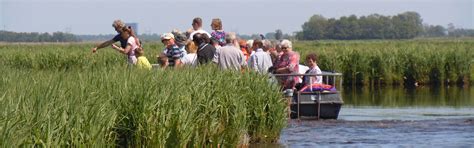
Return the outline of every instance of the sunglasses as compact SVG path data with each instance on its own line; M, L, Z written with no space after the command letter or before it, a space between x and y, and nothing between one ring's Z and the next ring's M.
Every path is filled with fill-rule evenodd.
M288 49L288 47L281 47L281 49Z

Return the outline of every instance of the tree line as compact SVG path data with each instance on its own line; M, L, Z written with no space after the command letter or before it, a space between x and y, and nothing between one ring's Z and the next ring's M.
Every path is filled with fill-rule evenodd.
M296 33L296 38L306 40L331 39L345 40L356 39L408 39L413 38L421 34L423 28L421 16L415 12L406 12L393 16L385 16L377 14L373 14L368 16L363 16L359 17L352 15L348 17L344 16L338 19L332 18L328 19L320 15L313 15L309 20L302 25L302 31Z
M75 42L82 41L74 35L70 33L59 32L55 32L51 34L49 33L40 33L34 32L30 33L20 32L21 33L16 32L6 31L1 31L0 29L0 41L3 42Z
M339 19L333 18L326 18L321 15L314 15L306 22L302 26L302 31L296 32L295 38L301 40L308 40L331 39L341 40L364 39L411 39L417 37L474 37L474 29L456 29L452 23L450 23L447 29L440 25L433 25L423 24L421 16L416 12L407 11L394 16L385 16L377 14L370 14L372 15L358 17L354 15L340 17Z

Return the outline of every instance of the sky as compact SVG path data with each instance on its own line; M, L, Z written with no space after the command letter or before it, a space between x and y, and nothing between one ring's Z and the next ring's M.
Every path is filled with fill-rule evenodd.
M210 23L213 18L220 18L223 22L225 32L236 32L240 34L262 34L280 29L285 33L291 33L301 30L301 25L309 19L313 14L320 14L327 18L337 18L354 14L358 16L367 15L376 13L384 15L395 15L407 11L416 11L422 16L423 23L446 26L451 22L458 28L465 28L474 29L474 0L0 0L0 30L5 30L19 32L51 32L60 31L78 34L114 34L115 32L111 25L114 19L120 19L130 23L138 23L138 33L160 33L168 32L174 29L185 30L190 29L193 17L202 17L204 29L210 31Z

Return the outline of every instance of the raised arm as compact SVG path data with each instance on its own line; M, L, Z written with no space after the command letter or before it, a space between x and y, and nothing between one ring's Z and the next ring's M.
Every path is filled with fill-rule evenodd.
M97 50L111 45L116 42L116 40L115 42L112 38L111 40L109 40L97 45L96 47L92 48L92 52L96 52Z

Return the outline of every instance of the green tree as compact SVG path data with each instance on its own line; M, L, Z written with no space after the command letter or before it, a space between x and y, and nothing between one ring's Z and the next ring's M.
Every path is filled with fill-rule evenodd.
M325 35L325 30L327 30L328 24L328 22L326 18L325 18L321 15L314 15L308 20L310 21L306 22L302 25L303 31L302 31L304 39L309 40L323 39Z
M361 37L361 31L359 23L359 19L355 15L351 15L350 17L349 15L347 22L348 20L348 30L347 28L349 34L349 38L347 39L357 39Z
M306 40L329 39L340 39L344 40L351 39L408 39L420 36L423 32L423 27L421 17L417 12L407 12L401 13L395 16L385 16L377 14L373 14L368 16L364 16L358 17L354 15L348 16L343 16L338 19L333 18L327 19L320 15L314 15L306 22L302 26L302 31L296 33L296 38ZM454 29L453 31L452 30L454 36Z
M394 32L396 34L395 38L408 39L413 38L421 34L423 29L421 16L418 13L414 12L404 12L395 16L392 18L393 26L395 27Z
M57 32L56 32L51 35L48 33L41 33L41 34L36 32L30 33L21 33L6 31L0 31L0 41L9 42L75 42L80 41L80 39L74 35L69 33Z
M426 25L428 24L424 25L423 34L423 36L428 37L441 37L446 35L446 30L443 26L437 25L436 26L432 25Z
M368 17L363 16L359 18L360 31L361 33L360 39L379 39L384 38L384 36L383 32L384 26L382 18L384 16L382 16L378 14L374 14L367 16Z

